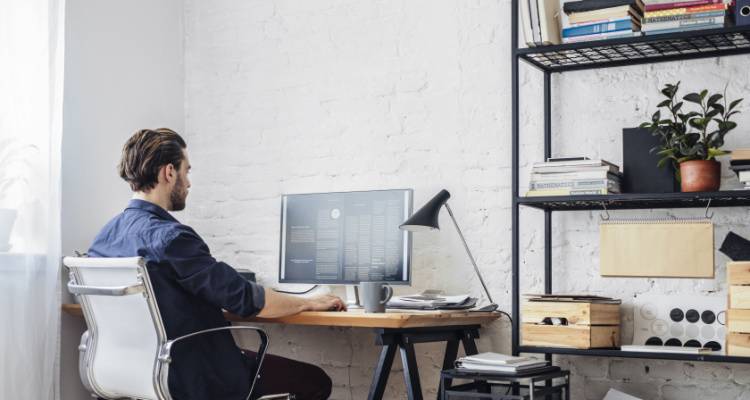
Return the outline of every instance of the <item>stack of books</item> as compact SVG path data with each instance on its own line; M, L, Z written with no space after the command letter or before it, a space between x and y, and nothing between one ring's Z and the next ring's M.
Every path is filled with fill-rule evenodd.
M750 190L750 149L735 149L737 150L732 150L731 155L730 168L737 174L740 181L744 186L744 190Z
M494 372L506 374L512 374L521 373L544 368L547 366L547 361L528 357L516 357L497 353L488 352L459 358L455 363L455 367L460 370L464 370L488 372Z
M525 196L559 196L582 195L592 195L620 193L621 176L620 167L605 160L592 160L585 157L577 157L573 158L552 158L545 162L535 163L532 168L529 190Z
M568 17L563 23L561 35L564 43L578 42L636 36L640 35L641 23L644 7L642 0L584 0L580 1L572 1L564 3L563 10Z
M645 4L645 10L642 22L642 31L647 35L695 30L722 28L725 24L727 10L731 2L730 0L643 0Z

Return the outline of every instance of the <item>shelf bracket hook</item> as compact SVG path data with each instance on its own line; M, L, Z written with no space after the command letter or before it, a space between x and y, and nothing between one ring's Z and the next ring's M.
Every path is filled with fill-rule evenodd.
M603 208L603 213L600 213L600 218L602 221L606 221L610 220L610 215L607 209L606 204L607 203L603 202L601 204Z
M712 199L708 199L707 205L705 209L705 218L708 219L712 219L714 214L714 212L711 212L709 215L709 210Z

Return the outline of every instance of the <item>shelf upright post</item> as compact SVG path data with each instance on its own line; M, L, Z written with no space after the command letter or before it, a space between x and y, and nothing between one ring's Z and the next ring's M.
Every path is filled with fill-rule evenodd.
M544 278L545 294L552 294L552 210L545 208L544 215ZM551 71L544 71L544 161L551 157ZM552 362L552 354L546 352L545 359ZM552 382L547 382L548 386Z
M511 0L511 47L512 55L511 60L512 90L512 117L512 150L511 161L512 183L512 245L511 249L512 259L512 354L518 356L520 324L519 283L520 279L519 268L519 205L518 201L519 195L519 81L519 60L517 52L519 39L518 24L518 0Z

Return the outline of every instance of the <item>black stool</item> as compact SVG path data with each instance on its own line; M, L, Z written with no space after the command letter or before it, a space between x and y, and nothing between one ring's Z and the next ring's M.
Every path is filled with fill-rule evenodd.
M489 400L538 400L542 399L549 400L570 400L569 371L553 366L549 366L524 373L512 374L484 371L477 371L457 369L445 370L441 372L440 393L440 400L466 400L470 399ZM453 379L469 380L473 382L452 386ZM506 389L500 392L492 393L493 388Z

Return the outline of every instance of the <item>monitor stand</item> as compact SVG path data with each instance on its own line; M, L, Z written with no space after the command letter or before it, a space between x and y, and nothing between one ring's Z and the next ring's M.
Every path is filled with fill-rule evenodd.
M361 309L362 307L359 300L358 285L345 285L346 293L346 297L345 302L348 309Z

